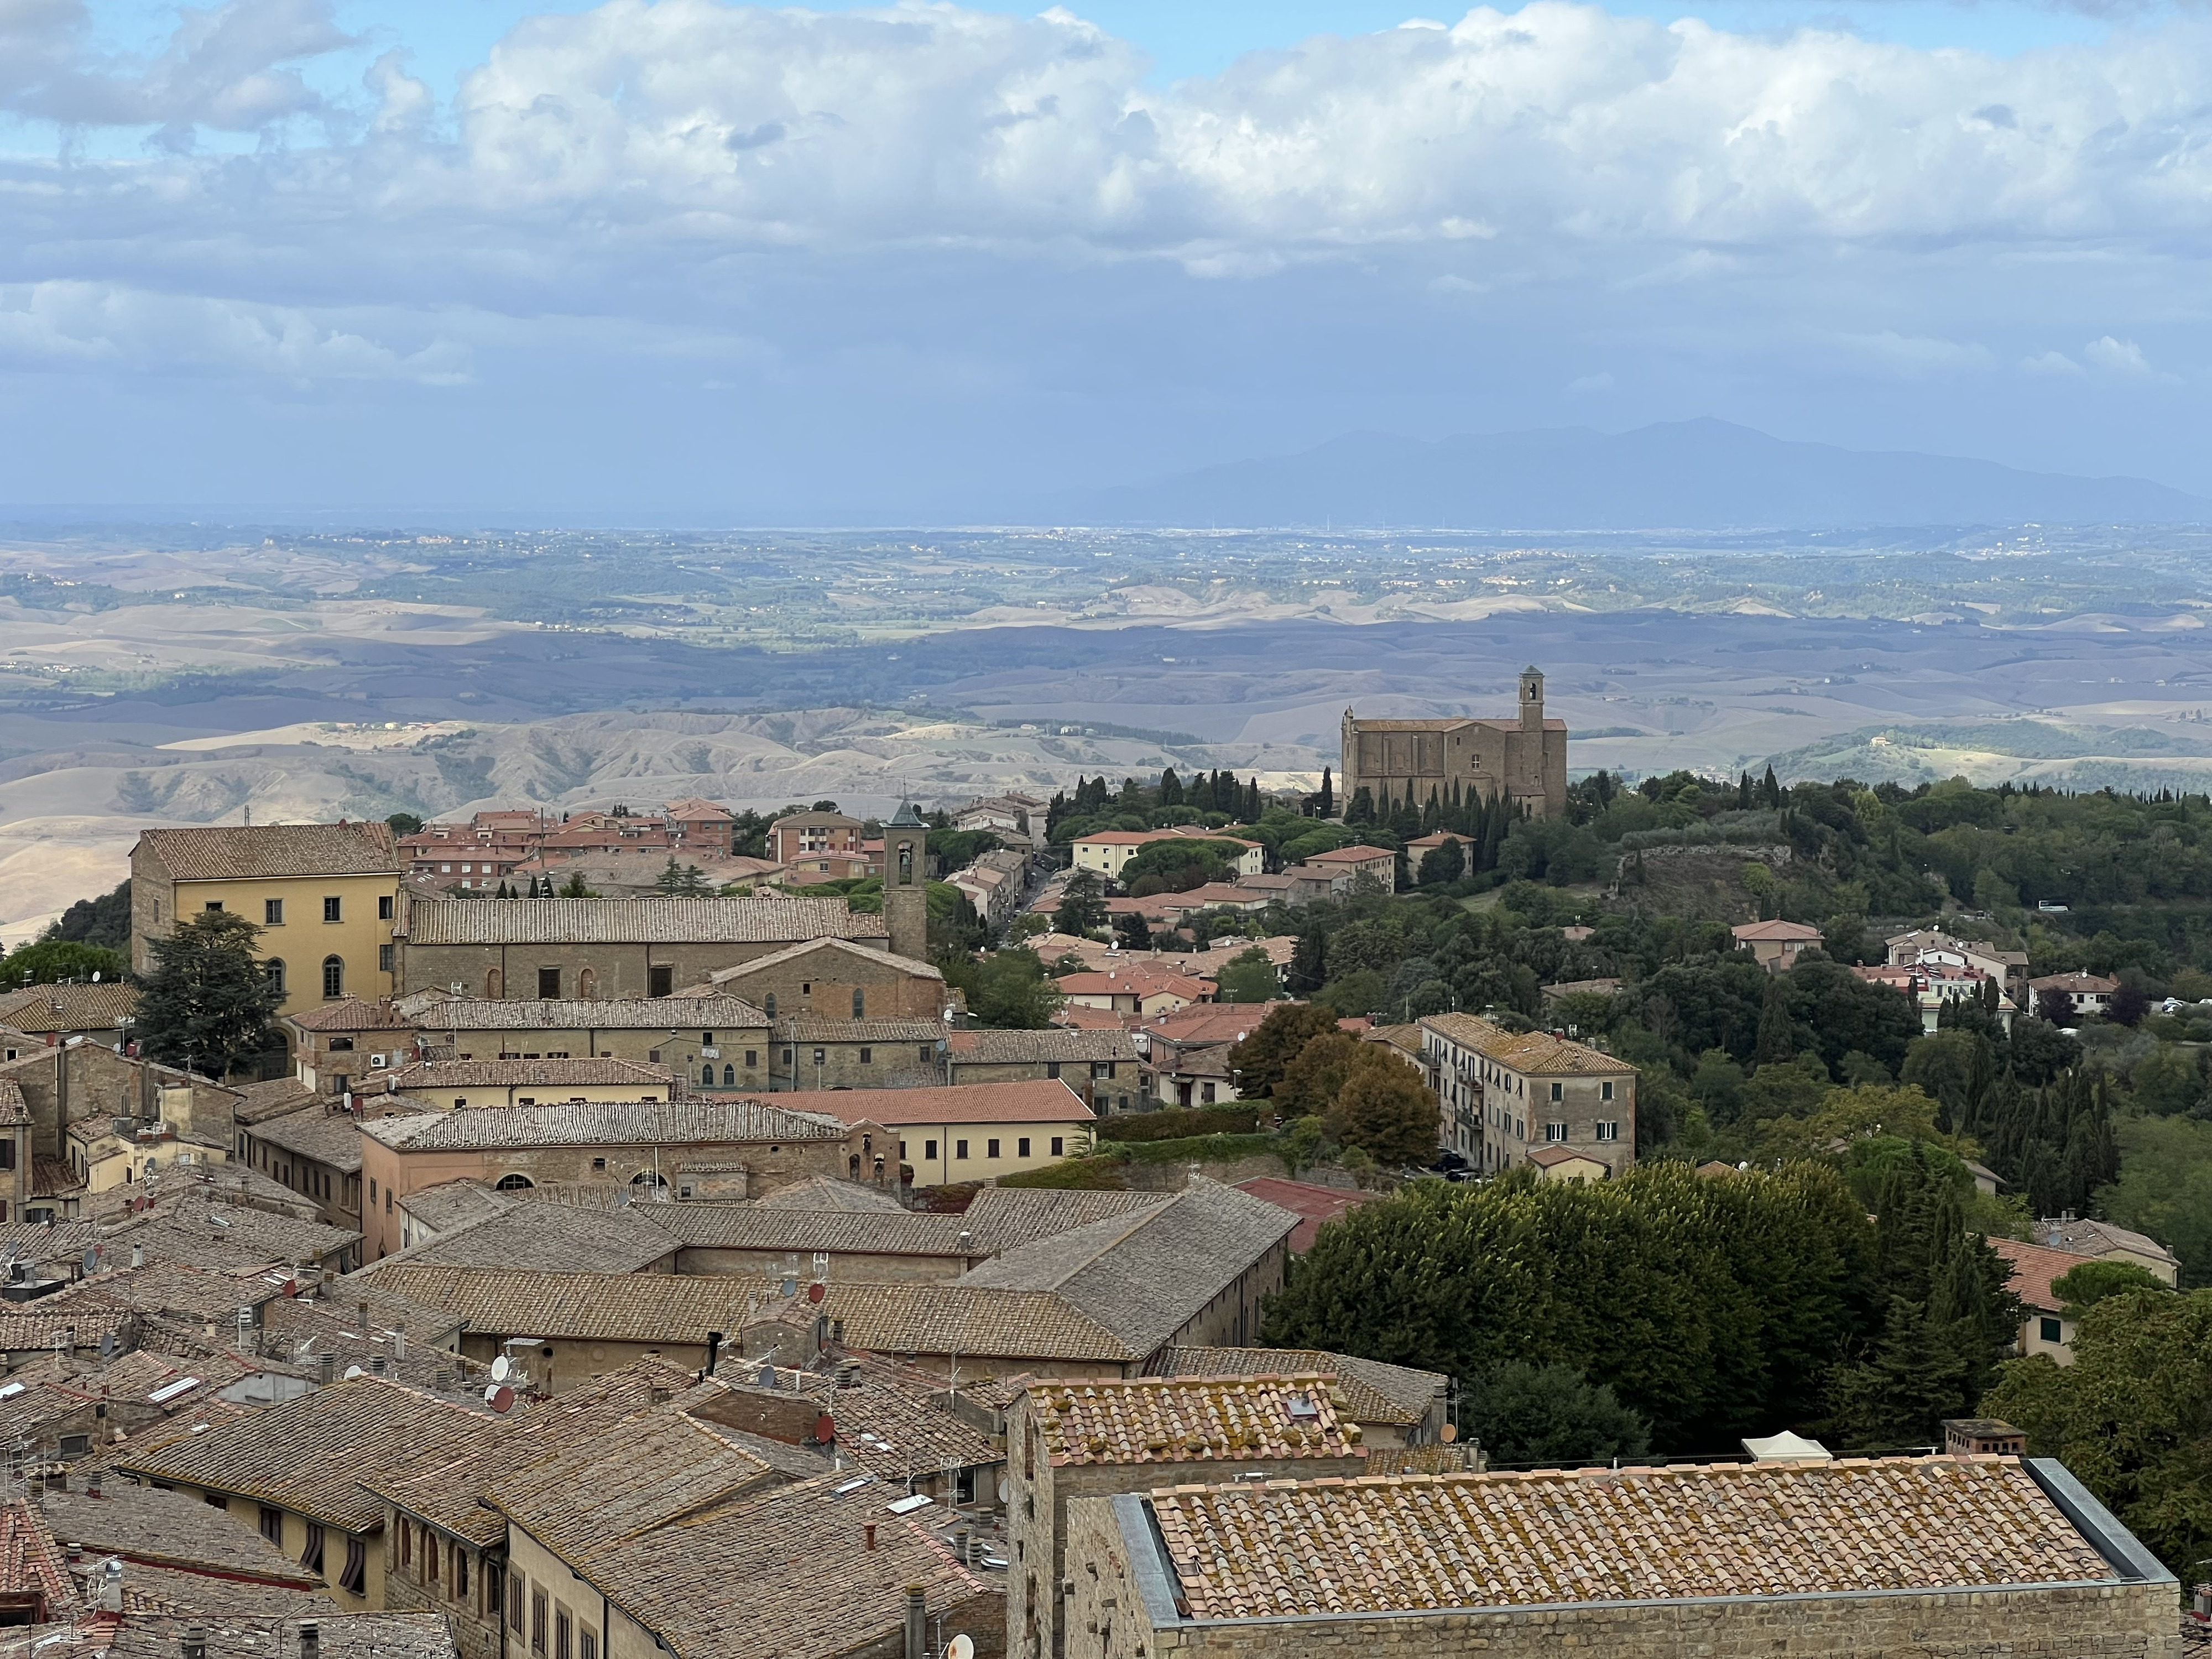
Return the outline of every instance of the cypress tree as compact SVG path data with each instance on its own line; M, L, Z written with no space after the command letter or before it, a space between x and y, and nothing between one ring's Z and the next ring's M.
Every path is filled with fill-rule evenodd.
M1318 816L1325 819L1334 817L1331 771L1325 765L1318 799Z

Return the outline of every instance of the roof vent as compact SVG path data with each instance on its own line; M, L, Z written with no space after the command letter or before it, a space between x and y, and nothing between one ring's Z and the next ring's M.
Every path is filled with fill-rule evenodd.
M1297 1392L1285 1396L1286 1411L1291 1418L1300 1419L1317 1419L1320 1413L1318 1405L1309 1393Z

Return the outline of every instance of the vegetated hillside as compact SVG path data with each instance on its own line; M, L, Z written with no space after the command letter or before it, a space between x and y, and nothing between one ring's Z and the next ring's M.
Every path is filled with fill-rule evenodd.
M1869 453L1782 440L1715 419L1655 424L1616 435L1577 428L1452 437L1432 442L1378 433L1353 433L1294 456L1241 461L1094 495L1074 502L1082 521L1098 523L1269 526L1336 523L1569 530L1893 526L2134 521L2195 522L2212 517L2212 501L2143 479L2077 477L2019 471L1990 462L1904 452Z
M1784 780L1844 776L1913 785L1960 775L1982 784L2034 782L2047 787L2139 793L2212 787L2212 726L2191 721L2166 727L2094 726L2026 718L1966 723L1933 721L1859 728L1775 755L1770 763Z

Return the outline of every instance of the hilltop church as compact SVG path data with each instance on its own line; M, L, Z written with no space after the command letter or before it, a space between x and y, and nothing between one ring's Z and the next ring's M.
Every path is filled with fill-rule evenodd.
M1421 720L1361 719L1347 708L1341 726L1341 798L1348 803L1361 787L1368 789L1379 813L1392 802L1410 799L1419 807L1436 798L1477 799L1496 795L1523 806L1534 818L1563 814L1566 805L1567 729L1565 721L1545 719L1542 674L1532 665L1520 675L1518 719L1455 718Z

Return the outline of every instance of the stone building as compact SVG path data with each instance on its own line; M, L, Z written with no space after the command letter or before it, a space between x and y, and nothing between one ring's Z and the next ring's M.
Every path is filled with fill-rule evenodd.
M928 1088L944 1084L945 1028L934 1018L842 1019L802 1015L777 1020L769 1049L769 1088L779 1091Z
M1221 1656L1273 1659L1339 1651L1436 1659L1592 1653L1613 1659L1989 1654L2180 1659L2176 1579L2061 1467L2045 1459L1948 1456L1223 1484L1078 1498L1068 1506L1065 1609L1067 1659ZM1009 1653L1042 1656L1016 1627Z
M807 940L838 937L881 944L886 937L882 917L853 914L842 898L427 899L410 895L398 933L398 990L404 994L438 989L490 1000L516 999L606 1000L663 997L708 979L716 970L768 956Z
M665 1066L702 1087L760 1089L768 1085L769 1019L758 1007L738 997L714 993L605 1000L446 999L428 1003L413 1022L435 1049L454 1060L558 1060L590 1057Z
M762 1011L769 1019L811 1016L824 1019L939 1019L946 1005L947 991L942 971L927 963L881 948L884 941L823 938L797 944L708 975L703 988L722 995L740 998Z
M1071 1650L1060 1586L1084 1562L1067 1559L1067 1514L1073 1503L1226 1479L1358 1479L1368 1472L1360 1429L1344 1419L1330 1378L1316 1374L1076 1379L1031 1384L1013 1401L1007 1413L1009 1572L1007 1626L1010 1653L1054 1659Z
M1347 804L1364 788L1379 814L1391 803L1484 799L1495 796L1524 808L1534 817L1555 817L1566 810L1568 728L1544 714L1543 675L1532 665L1519 676L1519 711L1516 719L1362 719L1347 708L1341 726L1340 798Z
M990 1179L1043 1167L1087 1148L1095 1116L1081 1097L1063 1080L871 1090L809 1089L778 1097L781 1103L817 1113L834 1114L863 1138L881 1128L897 1141L897 1157L908 1182L919 1188ZM872 1166L874 1152L890 1151L869 1143L865 1163Z
M1473 1014L1449 1013L1422 1018L1419 1059L1442 1103L1442 1144L1464 1155L1480 1173L1501 1171L1524 1162L1534 1151L1571 1149L1616 1176L1635 1162L1635 1066L1590 1047L1543 1032L1510 1033Z
M890 951L915 963L927 960L927 883L929 860L927 845L928 829L910 801L902 801L896 812L884 825L883 910Z
M1450 1419L1451 1380L1448 1376L1327 1351L1213 1346L1179 1346L1168 1348L1153 1367L1155 1375L1192 1378L1319 1374L1329 1379L1334 1410L1340 1420L1358 1425L1371 1470L1376 1452L1439 1444L1442 1429Z
M37 985L0 995L0 1030L19 1033L58 1045L74 1036L111 1048L128 1041L136 1012L137 991L120 981L109 982Z
M222 1162L233 1141L233 1113L242 1093L198 1074L135 1057L88 1042L21 1050L15 1060L0 1062L0 1095L12 1084L21 1103L9 1100L6 1115L19 1121L0 1126L0 1155L14 1159L13 1168L0 1166L0 1191L9 1220L65 1219L75 1214L96 1153L104 1168L101 1186L136 1184L147 1165Z
M477 1109L368 1120L362 1126L366 1208L362 1217L365 1255L373 1261L401 1248L396 1209L399 1199L416 1190L467 1177L491 1187L525 1189L545 1183L611 1185L665 1189L673 1196L750 1198L811 1176L843 1176L860 1153L860 1137L827 1115L784 1109L750 1100L687 1099L653 1104L615 1102Z
M191 915L218 910L239 915L261 930L255 946L270 981L285 994L279 1012L289 1013L349 995L374 999L391 995L394 988L394 943L400 884L400 859L391 829L382 823L167 828L143 831L131 855L131 957L134 970L148 973L155 964L151 945Z
M384 1074L385 1093L412 1095L423 1109L461 1109L600 1102L660 1103L678 1097L684 1091L673 1073L666 1066L592 1057L525 1060L428 1060L413 1062Z
M1054 1027L1036 1030L961 1029L947 1034L947 1082L956 1085L1025 1080L1060 1080L1067 1083L1101 1114L1115 1109L1116 1099L1139 1091L1139 1059L1129 1032L1118 1029L1087 1030ZM1119 1109L1129 1109L1128 1102L1121 1099Z

